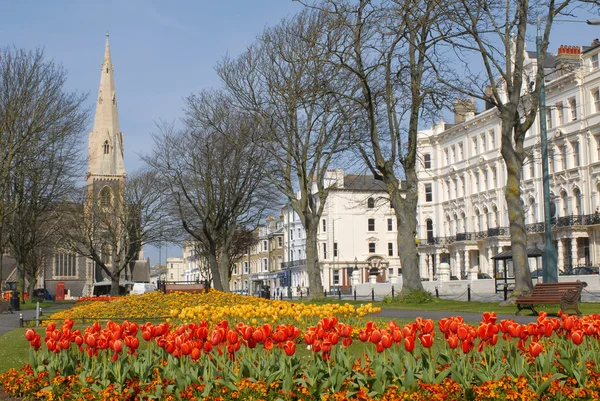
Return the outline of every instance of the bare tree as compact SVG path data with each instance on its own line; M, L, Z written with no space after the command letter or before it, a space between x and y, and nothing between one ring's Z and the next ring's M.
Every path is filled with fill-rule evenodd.
M88 113L83 107L85 96L65 91L66 71L52 62L44 60L44 54L42 50L28 51L11 48L2 48L0 54L0 250L7 244L17 261L17 273L25 273L32 289L36 280L38 267L43 264L36 260L38 247L49 246L57 228L56 222L61 212L60 204L71 195L75 178L79 172L82 160L79 155L81 135L84 131Z
M358 1L328 0L309 7L324 10L328 16L328 36L323 45L335 55L328 61L351 75L351 82L343 94L352 101L348 106L347 115L354 115L352 131L358 151L375 177L384 181L399 228L397 241L403 272L403 293L423 290L418 265L418 255L415 243L417 223L415 219L419 189L416 170L417 156L417 135L420 124L441 108L448 94L437 83L428 55L436 53L441 57L440 43L448 29L443 22L447 20L446 9L436 0L394 0L380 1L362 0ZM402 189L400 183L403 176L404 180Z
M173 124L163 124L159 126L159 133L154 136L156 148L152 156L146 158L147 163L155 169L167 185L171 207L187 233L201 244L199 254L208 255L208 263L215 290L227 291L231 252L238 227L256 226L273 195L261 174L255 158L264 159L264 153L255 140L259 135L259 124L250 116L232 108L231 100L220 93L206 91L188 98L183 130L177 132Z
M65 240L72 251L93 261L97 269L101 269L111 280L111 295L118 295L120 278L130 277L134 273L130 270L131 262L138 259L143 245L156 243L164 237L163 225L170 219L164 206L165 200L157 175L151 171L141 171L127 177L111 201L94 197L91 189L86 188L78 212L71 213L69 222L65 231Z
M598 5L598 1L552 0L548 1L508 0L499 1L479 0L459 0L451 4L456 30L465 33L460 36L450 36L446 39L457 49L456 62L464 60L471 84L465 87L463 79L459 86L455 80L441 79L449 86L465 94L479 98L496 107L501 120L501 154L506 165L507 177L505 196L508 211L515 278L515 289L510 297L517 297L531 292L533 288L526 249L527 243L524 206L521 200L522 166L528 155L524 142L526 133L533 125L537 116L549 38L555 17L569 13L577 4L590 3ZM525 45L528 33L537 21L542 20L544 25L537 68L527 61ZM483 64L483 73L472 72L468 67L471 57L479 57ZM436 65L438 71L444 71L443 65Z
M225 58L216 69L240 109L250 112L261 125L262 132L261 145L267 151L270 163L262 163L264 176L286 197L298 215L306 231L306 260L312 297L322 296L323 290L319 261L317 236L319 223L331 184L325 180L328 167L335 156L343 151L348 137L345 117L340 103L346 101L338 87L343 85L343 71L328 60L333 54L320 44L327 39L326 15L318 11L306 10L295 16L282 21L279 25L265 30L259 37L256 43L237 59Z

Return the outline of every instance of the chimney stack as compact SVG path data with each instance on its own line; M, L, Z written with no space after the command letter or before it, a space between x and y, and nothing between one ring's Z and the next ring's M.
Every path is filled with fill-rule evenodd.
M554 68L559 71L561 75L568 74L581 65L581 53L582 55L581 47L576 46L560 45L557 54L554 61Z
M459 99L457 98L455 103L454 112L454 123L459 124L463 122L471 120L475 115L476 109L473 97L470 99Z

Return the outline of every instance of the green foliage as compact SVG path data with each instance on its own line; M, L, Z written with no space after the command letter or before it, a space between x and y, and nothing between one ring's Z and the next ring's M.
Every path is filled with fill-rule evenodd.
M433 297L429 292L416 290L402 294L399 299L400 303L411 304L425 304L432 303L436 302L436 298Z

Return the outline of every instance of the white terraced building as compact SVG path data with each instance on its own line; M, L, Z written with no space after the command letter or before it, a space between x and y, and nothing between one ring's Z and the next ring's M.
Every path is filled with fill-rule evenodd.
M419 165L420 193L418 206L420 267L422 278L435 279L440 261L445 260L450 263L451 274L457 277L476 271L493 274L492 256L510 248L508 214L504 196L506 169L500 151L501 140L500 121L497 110L492 107L476 115L472 102L457 102L455 124L440 123L419 134L418 143L421 161ZM546 95L551 196L557 210L552 229L553 237L558 253L558 269L566 272L577 266L598 266L600 262L600 146L600 73L599 62L600 43L596 39L590 47L561 46L555 56L549 56L546 67ZM541 155L539 121L526 135L525 146L531 155L525 163L522 186L529 246L544 247L544 220ZM536 72L537 64L534 52L527 52L526 56L530 73ZM541 260L530 259L531 270L541 266Z

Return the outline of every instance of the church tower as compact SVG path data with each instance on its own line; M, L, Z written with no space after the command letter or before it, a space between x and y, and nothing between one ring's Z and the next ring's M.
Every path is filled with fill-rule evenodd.
M111 58L108 34L107 33L104 57L102 65L99 91L97 101L93 130L89 134L88 161L88 171L86 177L88 187L102 203L108 202L113 203L117 194L121 189L126 175L124 165L124 153L123 134L120 130L117 107L117 100L114 81L114 69Z
M88 158L88 169L86 177L88 196L88 205L86 213L97 213L101 209L119 213L124 204L123 194L126 176L124 165L124 153L123 134L120 130L117 107L117 99L114 81L114 69L111 58L109 38L107 33L103 63L101 69L100 85L96 105L96 109L93 130L89 133ZM99 244L102 251L103 257L110 261L116 249L108 244ZM103 280L103 273L99 267L93 268L89 268L94 271L93 278L88 275L88 282Z

